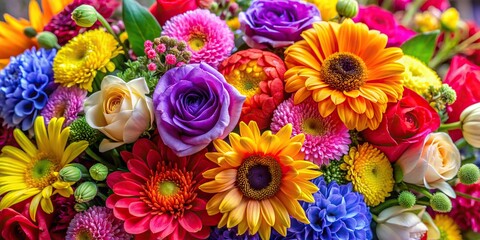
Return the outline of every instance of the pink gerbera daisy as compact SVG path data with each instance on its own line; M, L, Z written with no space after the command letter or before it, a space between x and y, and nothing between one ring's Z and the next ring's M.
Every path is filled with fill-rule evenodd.
M59 86L50 96L46 105L41 113L47 123L54 117L64 117L65 121L64 126L69 126L77 117L78 113L83 110L83 104L87 94L87 91L81 89L76 87L65 87Z
M69 225L65 239L67 240L88 239L104 239L127 240L132 238L131 234L126 233L123 227L123 221L118 219L113 215L113 211L105 207L94 206L85 211L77 214L76 214Z
M169 37L185 41L188 49L192 54L190 63L194 63L205 62L216 68L218 64L229 56L234 46L234 37L233 33L224 21L209 11L204 9L197 9L174 17L167 21L163 29L162 34Z
M319 165L328 164L330 160L339 160L342 156L348 152L348 146L351 142L348 130L344 124L334 114L324 119L317 110L318 105L312 100L305 101L295 106L292 97L279 105L274 112L271 127L272 132L276 132L290 122L293 126L292 134L296 135L301 133L305 134L305 141L301 150L305 155L305 159L313 162Z

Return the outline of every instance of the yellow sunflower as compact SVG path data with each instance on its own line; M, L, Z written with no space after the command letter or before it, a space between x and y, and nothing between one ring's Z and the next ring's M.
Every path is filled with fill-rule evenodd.
M71 186L73 182L63 182L59 177L58 173L62 168L73 160L88 147L88 142L84 141L74 142L66 147L70 131L68 127L62 130L62 126L64 122L64 118L54 118L50 120L47 132L43 117L37 117L34 124L35 137L37 146L34 145L20 129L14 129L14 137L22 149L11 146L4 146L0 158L0 193L3 197L0 202L0 210L4 209L32 197L31 203L29 209L30 216L34 221L39 204L46 213L52 213L54 209L50 197L57 193L65 197L69 197L73 192Z
M210 215L221 213L222 217L217 227L226 226L230 228L238 225L238 234L244 234L248 228L251 235L259 232L262 239L269 239L272 227L282 235L286 236L286 230L290 225L290 216L308 224L309 222L298 200L310 202L314 201L312 194L319 189L309 181L321 175L318 166L308 161L302 160L300 150L304 141L304 134L299 134L291 138L292 127L289 123L275 134L270 131L263 132L261 136L256 122L252 121L247 126L244 122L240 122L240 135L232 132L229 136L229 143L219 139L214 141L214 146L218 152L210 152L206 154L207 158L220 166L207 171L202 176L212 180L199 186L202 191L215 194L205 207Z
M324 118L335 112L349 129L363 130L367 128L375 129L379 126L388 103L397 101L402 97L403 89L402 79L403 65L397 62L403 55L401 48L385 48L387 41L387 36L373 30L369 30L367 26L361 23L355 23L348 18L341 24L330 22L324 22L314 23L312 29L307 30L302 33L303 40L296 42L285 51L285 61L288 69L285 74L286 92L295 92L294 97L295 105L310 97L318 104L319 112Z
M74 0L42 0L42 6L43 12L36 0L31 0L29 6L29 21L25 19L17 19L8 14L4 14L5 22L0 21L0 50L0 70L10 62L10 57L18 55L34 46L38 46L35 38L31 38L24 34L25 28L29 27L33 28L36 32L41 32L46 24L50 21L52 17L64 9L69 4Z
M123 53L122 49L119 45L114 36L100 29L91 30L77 36L71 40L59 50L54 60L53 67L55 82L61 84L66 87L70 87L75 85L90 92L92 91L92 83L98 71L105 72L110 72L115 69L115 65L111 60L118 55Z

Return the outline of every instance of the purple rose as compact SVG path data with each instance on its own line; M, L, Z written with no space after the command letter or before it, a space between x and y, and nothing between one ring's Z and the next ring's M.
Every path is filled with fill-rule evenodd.
M202 63L198 64L190 64L171 69L161 77L155 90L153 96L154 105L157 122L158 131L164 143L174 151L180 157L191 155L206 147L213 140L219 138L225 138L234 128L238 122L245 97L238 92L234 87L228 84L223 76L216 70L207 64Z
M239 14L239 19L241 27L245 34L243 38L247 45L253 48L263 49L269 47L275 48L288 46L301 39L300 34L305 30L311 28L313 22L321 21L320 13L316 6L309 3L292 0L255 0L246 11Z

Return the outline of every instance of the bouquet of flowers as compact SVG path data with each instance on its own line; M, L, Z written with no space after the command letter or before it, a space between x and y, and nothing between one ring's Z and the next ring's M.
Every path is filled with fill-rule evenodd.
M480 172L478 167L480 150L480 26L462 20L458 11L447 0L387 0L379 1L331 0L158 0L150 6L143 6L134 0L41 0L30 0L28 20L5 15L0 29L0 239L367 239L480 239Z

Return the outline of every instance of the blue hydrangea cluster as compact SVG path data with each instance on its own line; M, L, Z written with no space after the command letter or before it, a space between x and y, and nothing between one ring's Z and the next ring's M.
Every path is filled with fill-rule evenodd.
M258 234L253 235L249 235L247 230L246 234L238 235L238 231L236 227L229 229L225 227L222 228L214 228L214 229L211 233L209 239L212 240L260 240L260 238Z
M35 118L44 107L46 105L49 95L56 87L53 81L53 73L52 64L56 53L56 49L48 50L43 49L37 50L33 48L15 57L12 57L10 62L4 69L0 71L0 118L4 119L6 124L10 127L16 127L20 128L24 131L31 129Z
M339 239L343 240L354 239L372 239L372 232L370 226L372 217L368 207L364 201L364 197L359 193L352 190L352 184L340 185L333 181L327 184L322 176L312 181L319 187L319 191L314 194L315 203L301 203L311 224L307 225L292 219L292 225L289 231L295 233L298 239Z

